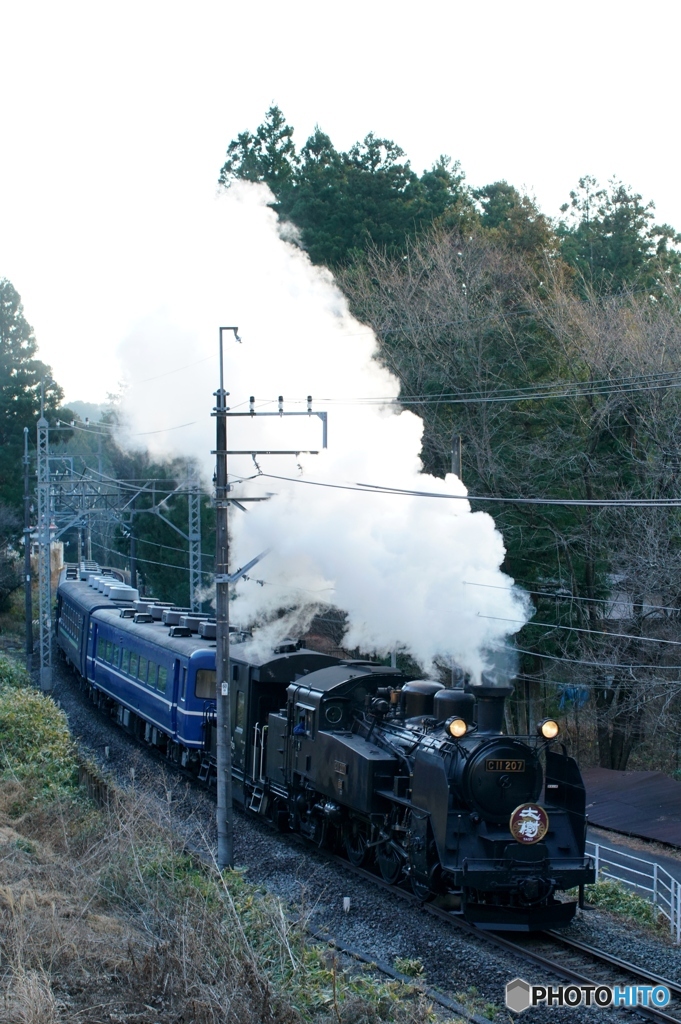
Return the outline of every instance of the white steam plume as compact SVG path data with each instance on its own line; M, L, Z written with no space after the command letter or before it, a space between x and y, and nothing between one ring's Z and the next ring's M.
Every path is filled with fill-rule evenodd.
M468 501L335 489L304 483L364 484L465 495L465 488L454 475L441 480L420 473L421 421L413 413L360 399L395 399L399 383L375 359L377 348L373 333L350 316L345 299L328 271L312 266L305 254L281 236L267 188L240 182L198 215L183 246L177 275L157 309L131 331L120 352L130 381L121 404L129 425L124 441L145 443L156 456L186 454L200 459L209 480L214 469L215 425L210 415L218 382L218 326L238 325L242 344L225 334L225 382L232 411L247 411L249 395L255 395L257 410L273 412L282 394L286 411L305 411L307 394L313 395L313 409L328 411L329 447L317 455L257 457L263 473L292 478L290 482L259 475L250 457L229 457L235 497L273 495L270 500L248 505L249 512L231 511L233 569L268 547L271 553L237 587L236 611L241 623L266 619L282 608L297 606L308 619L316 608L332 603L346 611L350 620L345 646L384 653L400 646L427 667L436 656L454 659L477 679L489 660L484 651L498 649L528 616L528 601L499 568L504 556L503 542L489 514L471 511ZM229 448L321 448L321 421L315 417L280 417L228 420ZM291 623L284 619L260 634L268 643Z

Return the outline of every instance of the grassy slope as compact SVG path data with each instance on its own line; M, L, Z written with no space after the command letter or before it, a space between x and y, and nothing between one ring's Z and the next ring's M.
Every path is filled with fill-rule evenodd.
M128 1024L260 1024L289 1024L310 1020L340 1024L370 1024L384 1020L424 1022L430 1018L426 1004L399 985L382 984L367 972L346 973L332 953L307 943L304 933L290 923L280 902L247 883L240 873L210 872L184 854L157 809L138 794L118 793L105 811L93 807L76 788L76 761L65 718L51 700L28 688L23 668L0 654L0 994L4 1000L0 1015L5 1024L54 1024L74 1020L87 1024L116 1021Z

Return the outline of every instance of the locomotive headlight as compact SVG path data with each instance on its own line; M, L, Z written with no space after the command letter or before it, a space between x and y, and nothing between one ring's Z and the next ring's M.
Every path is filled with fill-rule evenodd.
M560 731L557 722L551 719L545 719L538 723L537 730L546 739L554 739Z
M466 733L468 728L466 722L461 718L452 718L447 724L446 729L452 737L456 739L463 737Z

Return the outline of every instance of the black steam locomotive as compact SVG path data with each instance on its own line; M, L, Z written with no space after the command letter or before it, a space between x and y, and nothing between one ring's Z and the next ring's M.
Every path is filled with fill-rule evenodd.
M485 929L525 930L564 926L572 919L577 903L555 899L559 892L594 881L593 865L585 855L585 791L576 762L552 743L559 731L555 722L545 720L534 737L503 735L504 704L513 687L485 684L450 689L430 680L410 680L397 670L362 661L343 661L287 643L265 658L249 655L248 637L236 633L230 646L230 691L234 800L245 808L306 836L316 844L343 848L352 864L375 869L391 884L409 883L420 899L438 898L455 913ZM98 573L68 568L58 591L57 643L87 682L96 701L109 709L121 724L208 783L215 779L215 626L211 622L171 608L131 601L129 591L114 582L92 584Z

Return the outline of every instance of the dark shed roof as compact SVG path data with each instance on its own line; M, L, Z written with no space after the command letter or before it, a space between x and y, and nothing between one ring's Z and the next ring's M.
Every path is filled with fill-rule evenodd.
M590 824L610 829L625 834L681 846L681 783L658 771L618 771L601 768L583 770L587 796L587 812Z

